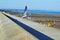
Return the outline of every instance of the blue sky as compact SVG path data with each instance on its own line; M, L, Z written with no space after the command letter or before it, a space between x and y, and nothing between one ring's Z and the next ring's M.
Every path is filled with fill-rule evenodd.
M56 11L60 11L60 0L0 0L0 9L6 8L9 9L9 8L12 9L24 9L24 6L27 5L28 7L28 9L32 9L43 10L45 10Z

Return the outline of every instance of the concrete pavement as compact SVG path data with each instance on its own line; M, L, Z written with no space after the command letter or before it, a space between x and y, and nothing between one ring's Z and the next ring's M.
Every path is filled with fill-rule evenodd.
M0 12L0 40L38 40L38 39L25 30L24 29L20 27L15 23L5 16Z
M60 40L60 30L56 28L50 27L48 27L45 25L34 22L21 18L7 14L5 15L10 15L8 16L12 17L25 24L36 30L45 34L46 35L47 35L52 38L56 40Z

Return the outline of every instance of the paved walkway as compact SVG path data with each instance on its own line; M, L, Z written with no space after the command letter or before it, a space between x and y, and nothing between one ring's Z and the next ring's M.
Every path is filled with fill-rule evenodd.
M23 23L36 30L43 33L44 34L56 40L60 40L60 30L52 27L48 27L45 25L34 22L29 21L25 19L14 16L7 14L5 15L9 15L9 16L14 18Z
M0 40L38 40L38 39L25 30L19 26L15 23L5 16L0 12Z

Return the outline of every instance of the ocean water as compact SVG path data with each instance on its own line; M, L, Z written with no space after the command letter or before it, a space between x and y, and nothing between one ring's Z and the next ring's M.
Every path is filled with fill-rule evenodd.
M55 15L53 14L60 15L60 12L53 11L43 10L28 10L28 13L39 14L52 14ZM7 11L18 12L22 12L23 14L24 10L25 9L0 9L1 10Z

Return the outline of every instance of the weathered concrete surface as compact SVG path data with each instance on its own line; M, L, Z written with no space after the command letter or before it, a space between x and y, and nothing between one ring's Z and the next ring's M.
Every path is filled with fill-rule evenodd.
M39 40L33 36L22 28L9 19L0 12L0 40Z
M45 25L34 22L29 21L25 19L14 16L7 14L5 15L9 15L9 16L14 18L23 23L31 27L36 30L45 34L46 35L47 35L52 38L56 40L60 40L60 29L57 29L52 27L48 27Z

